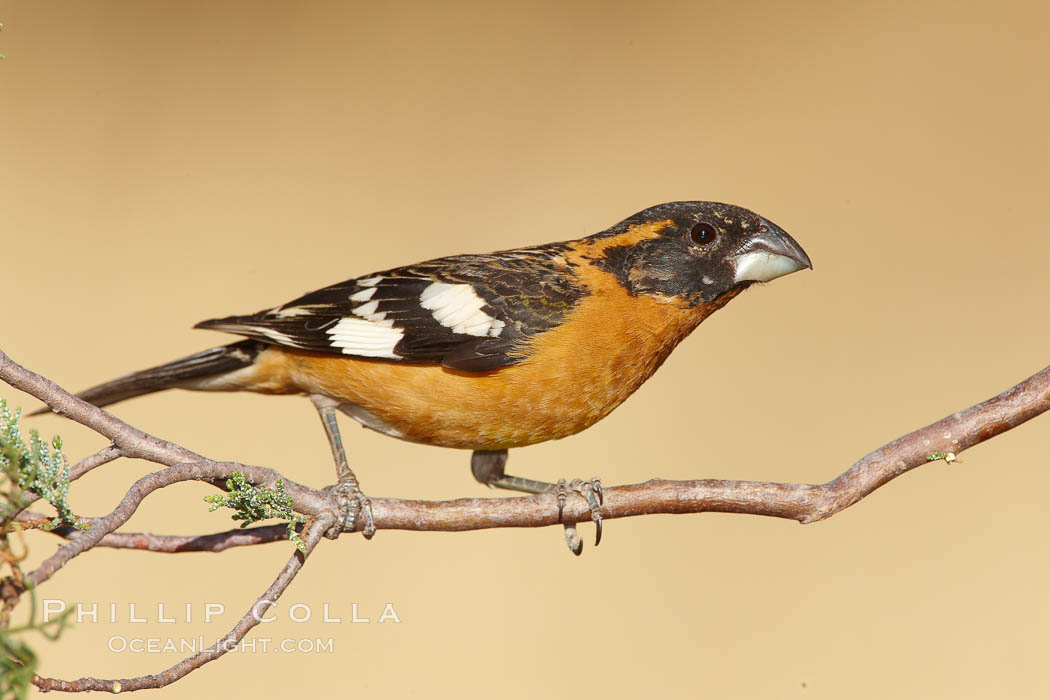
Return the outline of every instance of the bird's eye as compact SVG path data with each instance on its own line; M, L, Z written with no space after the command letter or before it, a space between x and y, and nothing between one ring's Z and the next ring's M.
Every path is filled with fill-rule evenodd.
M701 245L706 245L715 241L717 232L714 226L708 223L702 222L693 227L690 233L691 238L694 243Z

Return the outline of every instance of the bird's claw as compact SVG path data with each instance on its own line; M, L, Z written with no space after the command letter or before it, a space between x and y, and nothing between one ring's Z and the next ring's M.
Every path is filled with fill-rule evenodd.
M582 553L583 543L577 531L576 523L564 523L564 531L566 542L570 550L574 555L578 556Z
M350 474L341 476L337 483L324 489L336 496L339 508L337 521L324 535L331 539L335 539L343 532L351 532L355 529L359 516L364 518L362 533L366 539L370 539L375 535L376 530L371 503L361 490L355 478Z
M578 534L575 522L563 522L563 516L568 494L571 491L579 494L587 500L591 517L596 526L596 533L595 546L600 545L603 529L603 520L601 507L604 503L604 494L600 479L595 478L588 480L573 479L570 483L563 478L557 482L556 487L559 521L564 523L566 541L569 548L576 556L582 553L582 542Z

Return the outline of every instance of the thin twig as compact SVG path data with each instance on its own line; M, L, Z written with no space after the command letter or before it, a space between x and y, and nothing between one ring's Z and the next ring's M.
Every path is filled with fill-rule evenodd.
M266 606L275 602L285 591L334 520L331 515L324 515L312 521L306 529L304 537L306 553L296 551L287 562L274 581L230 631L210 646L157 674L117 680L86 677L71 681L34 676L33 684L42 691L58 690L68 692L101 691L114 692L131 691L163 687L177 681L191 672L233 650L251 629L262 621Z
M100 467L117 459L124 455L116 445L110 444L97 452L81 460L70 468L70 481L74 481L96 468Z
M125 456L140 458L167 465L205 460L204 457L178 445L154 437L127 424L108 413L74 396L52 381L21 366L0 350L0 378L13 387L31 395L47 404L53 411L82 424L109 439Z
M113 532L105 535L95 546L163 553L202 552L218 553L234 547L247 546L288 540L287 525L271 525L248 528L239 528L221 532L198 535L164 535L146 532ZM50 523L51 517L37 512L26 511L18 515L16 521L32 528ZM66 539L74 539L84 535L85 531L69 526L59 526L46 531ZM98 518L82 517L81 521L89 525L93 524Z
M212 479L226 477L236 471L242 471L252 484L274 484L280 477L274 471L258 467L205 460L198 462L175 465L147 475L135 482L122 500L112 512L94 520L90 529L81 536L70 540L25 577L31 584L38 585L46 581L73 558L95 546L105 535L114 531L129 520L145 497L157 490L183 481ZM315 509L307 503L305 513L312 516L325 514L334 516L337 508L333 499L318 491L318 498L327 500L323 507Z
M69 478L71 482L79 478L90 471L121 457L123 453L114 445L110 445L77 462L69 471ZM20 495L18 507L22 509L27 508L41 498L39 494L29 491L22 491ZM21 511L14 515L21 522L26 522Z
M21 366L0 350L0 380L44 402L54 411L92 429L110 440L123 456L142 459L169 466L186 463L219 464L179 445L161 439L139 430L101 409L76 397L52 381ZM229 478L234 471L244 473L249 482L273 489L280 478L284 483L286 495L291 499L296 510L307 515L315 515L330 508L335 501L323 492L302 485L283 477L276 471L262 467L226 462L227 468L217 470L213 477L219 480Z

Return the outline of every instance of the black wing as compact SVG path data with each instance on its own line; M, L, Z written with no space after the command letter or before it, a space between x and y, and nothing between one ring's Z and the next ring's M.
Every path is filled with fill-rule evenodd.
M575 283L571 267L562 256L567 244L554 244L485 255L466 255L443 258L356 278L310 293L277 308L249 315L203 321L195 327L232 332L273 344L317 352L438 365L479 372L512 364L522 359L519 351L524 341L559 324L586 291Z

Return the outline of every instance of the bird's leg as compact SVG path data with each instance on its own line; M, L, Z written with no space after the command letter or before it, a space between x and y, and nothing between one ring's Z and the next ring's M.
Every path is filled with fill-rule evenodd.
M311 395L311 399L319 414L328 439L335 463L337 475L337 483L327 489L336 494L340 507L340 521L324 534L334 540L341 532L354 530L358 516L363 516L365 521L362 533L366 539L371 539L376 530L370 502L361 491L357 478L349 466L341 440L335 410L338 404L330 398L320 395Z
M487 486L535 494L544 493L550 490L551 483L507 475L504 470L508 457L508 450L477 450L472 453L471 464L471 469L475 479Z
M571 491L579 494L587 500L591 516L596 525L596 535L595 546L601 543L602 531L602 516L601 509L604 499L601 483L598 478L587 480L574 479L570 481L561 478L556 484L507 475L504 470L508 457L507 450L477 450L472 453L471 468L474 478L487 486L535 494L553 492L557 493L559 513L559 521L561 521L568 493ZM577 534L575 522L564 522L566 541L571 551L578 556L582 551L582 542Z

